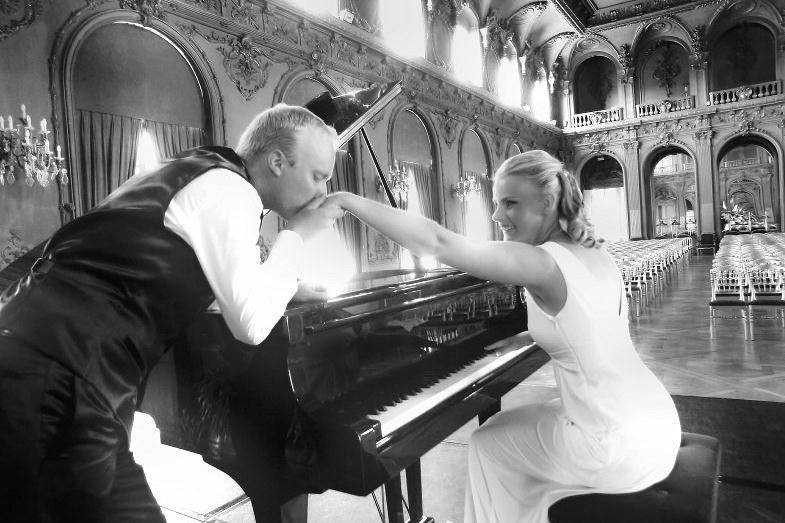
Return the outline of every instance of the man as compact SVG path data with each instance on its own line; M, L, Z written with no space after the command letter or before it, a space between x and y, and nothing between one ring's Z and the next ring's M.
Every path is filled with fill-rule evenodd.
M334 162L336 132L305 109L281 104L260 114L245 131L235 151L222 147L204 147L188 151L162 165L156 172L130 179L90 212L57 230L31 272L0 295L0 516L3 521L146 521L163 521L162 514L127 446L140 384L171 343L214 297L236 339L255 346L268 335L297 289L303 239L330 226L343 212L334 206L322 206ZM266 262L260 265L257 243L263 205L287 219L287 229L281 232Z

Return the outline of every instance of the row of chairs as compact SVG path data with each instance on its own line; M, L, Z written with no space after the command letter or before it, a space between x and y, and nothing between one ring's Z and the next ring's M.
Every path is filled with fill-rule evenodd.
M728 236L723 237L710 269L711 295L712 302L726 298L735 299L742 302L748 301L755 302L763 299L767 301L778 300L785 304L785 233L769 233L763 234Z
M693 239L689 237L612 242L607 245L607 250L611 255L622 273L627 294L630 311L639 316L646 305L664 289L673 270L677 267L680 260L687 259L693 248Z

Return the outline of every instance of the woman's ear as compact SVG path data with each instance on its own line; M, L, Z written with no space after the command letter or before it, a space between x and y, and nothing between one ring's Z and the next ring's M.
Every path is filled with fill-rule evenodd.
M543 194L542 201L544 211L547 212L553 211L556 207L557 203L555 195L546 193L547 194Z

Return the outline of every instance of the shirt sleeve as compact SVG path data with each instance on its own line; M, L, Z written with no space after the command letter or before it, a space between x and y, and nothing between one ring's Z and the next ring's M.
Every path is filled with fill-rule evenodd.
M232 334L240 341L254 345L262 343L285 311L286 306L296 292L302 270L303 244L301 237L293 231L281 231L266 261L261 264L258 243L263 205L255 189L237 174L225 169L213 169L193 180L175 195L165 213L164 226L177 234L192 247L212 289L223 316Z

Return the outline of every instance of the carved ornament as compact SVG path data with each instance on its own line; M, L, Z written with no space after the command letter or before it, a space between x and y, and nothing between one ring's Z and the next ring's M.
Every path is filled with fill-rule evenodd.
M229 77L246 100L250 100L255 95L257 91L265 86L269 77L269 69L273 62L265 59L260 48L253 45L247 36L230 42L228 48L222 46L218 48L224 57L223 65Z
M708 62L708 54L706 50L705 29L705 25L698 25L690 33L690 44L693 52L690 55L690 67L695 70L701 70L705 68Z
M447 109L442 111L432 111L439 125L443 131L443 135L448 148L452 148L453 144L457 138L459 129L460 129L462 122L455 116L451 110Z
M498 58L504 57L504 52L506 47L513 39L514 33L507 20L499 19L496 13L495 9L491 8L488 13L486 19L488 43L488 48L492 50Z
M714 134L714 131L710 129L703 129L695 132L694 135L696 142L703 142L711 140Z
M0 0L0 41L15 33L22 28L27 26L34 22L43 10L43 4L42 0Z
M634 67L634 59L631 52L631 45L626 43L621 45L618 60L621 67L622 81L625 83L630 83L633 81Z
M145 25L149 25L152 17L164 20L164 13L161 4L161 0L120 0L120 7L126 9L131 9L137 11L140 15L142 21Z
M683 127L681 123L677 121L673 122L661 122L655 125L654 133L661 143L669 143L674 141L677 134L681 131Z

